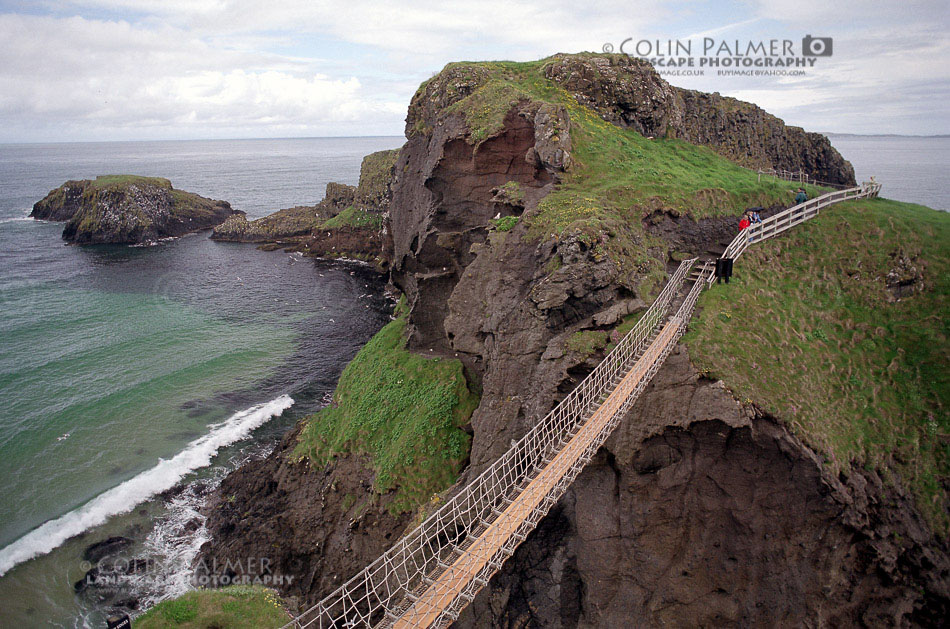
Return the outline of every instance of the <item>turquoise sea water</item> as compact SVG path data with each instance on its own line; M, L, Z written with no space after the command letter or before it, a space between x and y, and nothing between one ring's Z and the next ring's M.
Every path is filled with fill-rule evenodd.
M124 603L138 606L185 587L177 575L203 540L196 509L208 487L247 456L264 451L299 417L320 407L347 361L389 317L381 279L364 267L315 261L283 252L263 252L250 245L212 242L206 232L148 247L63 245L60 224L25 219L31 205L64 181L114 172L166 176L179 188L227 200L253 217L284 207L319 201L327 181L356 182L363 154L400 145L400 138L351 139L0 146L0 465L0 626L98 626L117 601L98 592L74 592L73 584L83 576L82 552L88 545L116 534L134 539L133 556L159 560L158 578L126 589Z
M201 233L151 247L66 247L60 239L62 225L26 219L31 205L66 180L119 172L168 177L177 188L227 200L253 218L283 207L318 202L328 181L356 183L363 154L401 145L402 138L342 138L338 139L159 142L0 146L0 479L0 627L101 627L104 615L114 608L139 608L189 587L186 567L204 538L197 510L210 487L245 458L263 453L296 419L320 407L345 364L389 316L379 277L357 266L319 262L239 244L214 243ZM950 209L942 177L950 166L950 138L832 137L832 142L855 166L859 180L873 174L884 185L883 196ZM156 562L152 580L140 579L116 594L73 590L87 568L81 556L86 547L115 534L133 539L130 555Z

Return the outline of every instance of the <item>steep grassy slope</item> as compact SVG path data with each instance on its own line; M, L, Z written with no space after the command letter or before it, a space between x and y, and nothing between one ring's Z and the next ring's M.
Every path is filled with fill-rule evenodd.
M467 422L478 402L478 397L468 390L460 361L418 356L405 350L404 331L407 319L403 316L384 327L357 355L342 374L331 405L309 418L301 433L296 456L308 456L318 465L324 465L339 452L362 452L371 455L377 492L396 491L390 510L409 511L453 483L468 452L469 436L459 428Z
M781 237L750 248L737 265L733 283L715 286L700 299L700 310L685 340L695 361L715 377L723 379L740 397L752 400L790 425L804 440L826 454L833 469L846 472L851 463L895 471L913 490L923 511L944 535L949 527L947 485L950 480L950 348L950 258L950 215L919 206L880 199L843 203ZM910 282L898 301L886 285L889 279Z
M732 162L708 148L673 138L648 138L631 128L621 128L604 120L596 111L578 103L575 96L544 76L545 67L552 62L551 58L533 62L490 62L449 64L443 72L475 77L476 89L446 108L446 112L463 116L470 128L469 142L477 144L501 130L512 107L523 101L538 101L565 108L570 120L563 132L570 135L571 164L557 188L543 199L536 211L526 217L529 238L539 240L577 234L601 256L609 256L621 269L622 283L644 294L656 290L665 274L666 242L646 237L641 220L656 210L697 219L722 216L736 216L751 206L791 205L797 185L758 177L756 173ZM820 193L816 187L805 186L810 197ZM430 130L418 125L412 132L423 133ZM449 83L447 98L455 98ZM416 97L427 88L424 82Z

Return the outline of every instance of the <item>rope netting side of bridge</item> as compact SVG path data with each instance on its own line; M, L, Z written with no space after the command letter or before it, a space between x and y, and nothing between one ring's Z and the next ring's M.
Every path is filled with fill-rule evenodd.
M695 259L683 261L651 306L601 363L568 395L504 454L418 526L407 534L389 550L323 600L305 612L289 626L310 627L373 626L387 619L394 620L411 602L413 592L425 587L432 576L447 567L446 550L460 547L477 535L527 483L534 474L556 455L611 389L614 383L646 348L650 335L667 317L671 302L677 295Z
M285 627L439 627L451 623L552 507L603 444L649 382L685 330L701 290L714 280L710 263L704 264L677 311L670 315L671 308L697 259L682 262L651 306L601 363L563 400L497 460L376 560ZM722 256L736 258L752 243L768 239L818 214L819 209L844 200L876 196L881 184L870 183L820 196L792 207L739 233Z

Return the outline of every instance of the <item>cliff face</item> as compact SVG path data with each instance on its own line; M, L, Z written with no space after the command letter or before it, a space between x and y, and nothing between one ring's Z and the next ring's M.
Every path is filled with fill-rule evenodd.
M174 189L168 179L128 176L103 176L93 180L69 181L35 204L30 216L44 220L66 221L62 239L79 244L117 243L131 244L178 236L212 227L239 213L233 210L227 202L208 199L195 194Z
M647 62L622 55L597 56L559 55L545 69L545 76L571 92L578 102L595 110L606 120L635 129L644 135L658 137L678 137L694 144L707 146L725 157L749 168L771 168L805 172L821 181L851 185L855 184L853 167L833 148L825 135L806 132L798 127L786 126L783 121L753 104L726 97L673 87L664 81Z
M462 615L455 627L622 627L635 617L642 626L866 626L937 625L950 609L950 566L946 546L937 543L915 509L912 498L871 471L856 469L846 479L824 471L821 457L756 407L738 402L722 383L704 378L692 365L687 350L681 346L666 362L625 420L556 506Z
M752 165L809 169L828 181L853 181L851 167L819 136L805 135L745 103L741 112L711 96L697 105L637 62L614 56L560 56L534 64L453 64L421 87L410 105L404 145L394 166L387 225L392 239L391 281L407 296L409 348L423 354L459 358L482 398L470 421L471 453L461 484L482 470L587 374L610 339L621 333L656 293L670 264L684 254L714 252L732 237L736 213L749 206L779 204L789 191L756 183L756 176L675 139L654 142L638 135L685 138ZM917 516L907 497L869 472L839 478L783 426L749 404L740 405L723 385L700 377L682 347L569 492L457 622L459 626L536 627L617 626L637 617L644 625L737 623L786 624L926 621L947 610L947 552ZM219 561L276 552L282 557L274 572L301 576L285 593L312 602L326 595L399 537L411 518L387 513L389 494L373 498L366 461L345 453L319 471L291 461L292 437L273 454L227 479L208 513L212 540L203 553ZM358 509L342 496L361 487L369 505ZM702 171L682 188L673 174ZM739 178L742 194L723 189Z

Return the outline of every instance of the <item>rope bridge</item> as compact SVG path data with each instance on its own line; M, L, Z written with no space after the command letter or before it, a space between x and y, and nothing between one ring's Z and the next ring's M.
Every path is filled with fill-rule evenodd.
M565 492L620 422L684 333L702 289L714 280L711 262L700 262L695 258L682 262L651 306L601 363L567 396L493 464L362 571L284 627L376 627L396 629L415 627L443 627L453 622ZM817 215L821 208L847 199L875 197L881 184L867 183L857 187L829 193L792 207L739 233L722 256L736 258L753 242L760 242Z

